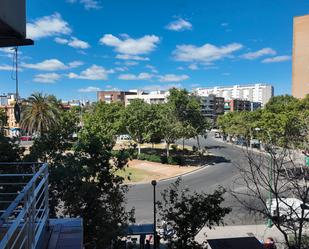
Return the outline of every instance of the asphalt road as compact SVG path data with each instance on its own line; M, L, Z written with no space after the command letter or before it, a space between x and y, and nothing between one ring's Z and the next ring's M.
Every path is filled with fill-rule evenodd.
M233 179L239 175L236 164L246 164L246 158L242 149L238 147L219 141L213 137L213 133L210 133L207 138L200 141L202 147L206 146L208 148L209 152L216 156L214 162L195 172L182 176L183 183L192 190L210 193L219 186L222 186L228 189L232 187ZM136 223L152 223L153 219L153 188L150 182L149 184L143 184L131 185L128 193L127 194L127 209L135 208ZM225 219L225 224L250 224L263 223L262 218L254 216L241 207L237 201L232 196L227 193L225 196L225 200L224 205L231 207L232 211ZM176 179L167 180L158 182L157 187L157 199L160 199L160 193L162 190L167 188L170 183L175 181ZM186 145L196 145L196 141L192 139L186 141Z

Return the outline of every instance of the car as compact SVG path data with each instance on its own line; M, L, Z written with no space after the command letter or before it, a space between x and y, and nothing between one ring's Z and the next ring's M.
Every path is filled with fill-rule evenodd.
M215 138L221 138L221 134L219 132L215 132Z
M20 139L22 141L31 141L32 139L32 137L30 136L21 136Z
M272 217L277 217L284 218L288 220L296 220L300 218L301 218L302 211L304 208L304 218L307 219L309 218L309 205L308 203L304 203L300 200L296 198L273 198L270 203L269 198L266 202L266 204L269 209L270 206L270 212ZM277 208L279 212L279 214L278 215Z

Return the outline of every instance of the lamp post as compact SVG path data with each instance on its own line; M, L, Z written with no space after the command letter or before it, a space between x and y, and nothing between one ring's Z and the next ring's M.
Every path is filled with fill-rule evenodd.
M154 223L153 227L154 239L154 249L157 249L157 240L156 223L156 187L157 183L156 180L152 180L151 183L153 187L153 205Z
M270 164L270 168L268 169L269 187L269 210L271 216L272 199L272 191L271 187L272 183L272 178L273 162L273 158L270 152L270 148L267 149L270 155L271 159ZM272 221L269 217L268 219L267 223L267 227L272 227ZM269 139L270 143L272 143L272 139L270 134L269 131L265 130ZM259 131L263 130L260 128L255 128L254 130Z

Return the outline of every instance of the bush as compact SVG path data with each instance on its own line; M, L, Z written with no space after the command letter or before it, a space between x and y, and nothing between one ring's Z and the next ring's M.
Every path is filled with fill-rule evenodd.
M171 148L173 151L177 151L178 147L178 145L177 144L173 144L172 143Z
M136 157L138 158L136 159L143 160L154 162L161 162L161 157L157 155L150 154L150 155L143 153L142 153Z
M192 148L193 152L197 152L198 150L197 146L193 146Z
M165 164L176 165L183 165L184 161L182 156L179 155L175 156L171 156L167 157L164 155L162 156L161 157L161 163Z

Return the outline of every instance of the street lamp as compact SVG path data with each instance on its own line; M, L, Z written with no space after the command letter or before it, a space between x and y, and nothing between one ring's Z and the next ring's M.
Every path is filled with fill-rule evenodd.
M154 220L153 230L154 236L154 249L158 248L157 247L157 240L156 223L156 187L157 183L156 180L152 180L151 183L153 187L153 204Z
M270 164L270 168L268 169L269 187L269 210L271 216L272 199L272 190L271 185L272 187L272 176L273 162L273 158L270 152L269 146L267 150L268 151L271 158ZM272 227L272 222L271 218L268 218L267 225L268 228ZM266 134L267 133L270 143L272 142L272 139L270 134L269 131L265 130ZM257 127L257 128L253 129L256 131L261 131L262 129Z

